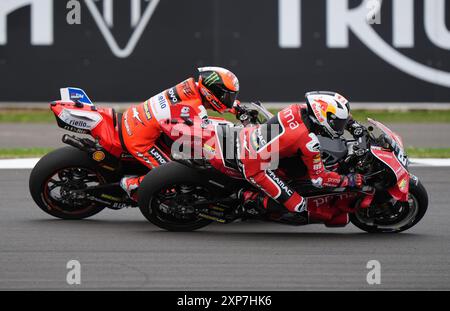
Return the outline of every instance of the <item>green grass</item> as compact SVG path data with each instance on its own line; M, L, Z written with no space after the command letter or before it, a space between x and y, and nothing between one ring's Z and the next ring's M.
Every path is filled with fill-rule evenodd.
M53 113L49 110L0 110L0 122L3 123L48 123L55 122L55 117Z
M354 110L352 113L355 119L361 121L366 121L367 117L370 117L381 122L392 123L450 123L450 110L416 111L381 111L359 110ZM50 123L55 122L55 118L53 114L50 110L0 110L0 123ZM235 121L234 116L228 114L221 115L231 121ZM218 113L210 112L210 116L220 116ZM271 113L276 113L277 109L271 109Z
M450 148L426 148L408 147L407 149L406 147L406 152L410 158L450 158Z
M36 157L40 157L44 155L53 150L53 148L0 148L0 158L23 158Z
M52 148L0 148L0 158L19 158L36 157L40 157L44 155L53 150ZM407 152L408 156L412 158L450 158L450 148L426 148L408 147Z

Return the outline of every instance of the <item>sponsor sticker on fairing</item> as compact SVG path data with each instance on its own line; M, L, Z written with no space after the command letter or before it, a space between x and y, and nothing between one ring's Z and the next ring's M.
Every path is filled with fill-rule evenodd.
M58 118L70 126L83 130L91 130L95 128L99 123L102 119L102 117L99 113L95 112L81 110L67 109L63 109L58 116Z

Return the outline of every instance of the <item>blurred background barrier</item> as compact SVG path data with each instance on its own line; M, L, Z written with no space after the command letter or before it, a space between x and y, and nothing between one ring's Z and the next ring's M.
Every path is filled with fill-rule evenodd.
M356 102L437 103L450 102L450 31L446 28L450 21L450 0L392 0L388 1L360 0L125 0L0 0L0 102L42 102L57 99L60 87L72 85L84 88L94 101L113 102L139 102L195 73L197 66L216 65L227 67L237 74L241 83L241 99L245 101L258 99L273 102L302 101L305 90L322 89L337 90Z

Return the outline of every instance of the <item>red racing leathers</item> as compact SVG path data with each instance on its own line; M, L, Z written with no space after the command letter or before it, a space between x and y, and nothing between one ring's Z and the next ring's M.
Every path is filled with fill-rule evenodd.
M122 119L121 132L122 143L128 152L146 166L151 169L163 164L169 161L169 156L164 153L155 143L161 135L162 131L160 122L180 118L187 120L193 120L199 118L207 122L208 120L207 109L202 105L203 101L196 82L192 77L152 97L138 106L132 106L124 112ZM144 176L132 177L126 177L121 180L121 186L132 198L136 199L136 190L139 186ZM237 114L236 109L230 109L230 113ZM238 105L238 101L234 102Z
M237 145L238 161L241 170L246 179L255 186L261 189L269 196L285 206L290 212L300 212L304 210L305 203L304 198L288 186L275 171L278 164L277 160L297 156L303 161L306 166L309 177L314 185L318 187L336 187L342 185L348 177L342 176L335 172L326 171L320 155L320 144L316 135L309 130L301 114L306 115L306 107L299 105L292 105L285 108L265 124L260 126L244 128L239 134L239 141Z
M193 78L189 78L183 82L156 95L139 105L130 107L123 115L122 122L122 132L123 142L128 152L140 161L140 162L151 169L167 162L169 157L155 145L162 132L160 122L164 120L182 117L192 119L196 118L207 119L207 112L205 108L202 104L202 99L195 82Z

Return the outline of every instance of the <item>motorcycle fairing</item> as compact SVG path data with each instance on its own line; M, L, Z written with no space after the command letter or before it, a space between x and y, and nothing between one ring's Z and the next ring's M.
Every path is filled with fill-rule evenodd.
M371 146L371 153L378 159L391 169L394 174L396 178L396 184L387 190L393 198L399 201L407 201L408 197L409 189L409 181L410 177L408 172L405 168L399 161L392 151L384 149L380 147L376 146Z
M341 193L327 193L319 195L308 196L306 197L308 209L308 215L310 222L323 222L327 226L338 227L347 225L349 221L348 213L352 210L347 207L352 205L353 201L357 199L359 193L355 192L343 192Z
M115 157L119 157L125 152L120 143L117 116L113 109L109 108L94 108L94 106L84 105L78 105L72 102L66 102L56 101L51 104L50 108L55 115L57 120L58 126L64 129L74 132L84 134L89 134L93 137L98 140L101 146Z
M83 131L89 133L101 122L103 118L101 114L95 111L88 111L76 109L71 109L65 108L60 111L57 118L66 124Z

